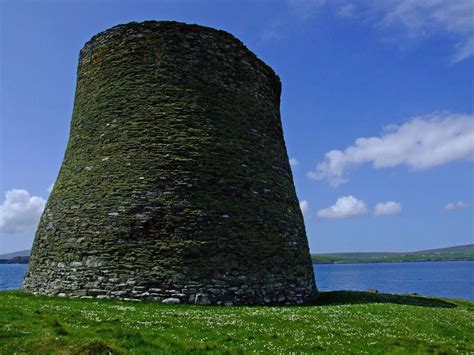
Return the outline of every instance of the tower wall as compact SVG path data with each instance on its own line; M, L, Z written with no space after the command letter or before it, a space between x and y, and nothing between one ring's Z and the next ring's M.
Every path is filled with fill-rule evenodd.
M279 109L281 86L278 76L238 40L228 33L200 26L173 22L143 22L117 26L93 37L80 52L75 100L69 140L61 169L43 214L36 234L29 268L22 287L27 291L72 296L129 299L144 299L191 303L274 304L302 303L313 298L317 293L302 215L296 195L283 136Z

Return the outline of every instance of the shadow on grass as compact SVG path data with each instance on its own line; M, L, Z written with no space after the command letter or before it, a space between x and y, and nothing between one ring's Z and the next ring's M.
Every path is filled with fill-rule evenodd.
M385 294L383 293L374 293L354 291L331 291L329 292L321 292L317 300L308 305L312 306L333 305L356 304L381 303L388 303L406 305L424 307L449 308L454 308L458 305L439 299L422 297L418 296Z
M91 341L86 341L82 344L79 345L72 350L72 354L76 355L85 355L108 354L124 354L120 349L113 347L102 340L95 339Z

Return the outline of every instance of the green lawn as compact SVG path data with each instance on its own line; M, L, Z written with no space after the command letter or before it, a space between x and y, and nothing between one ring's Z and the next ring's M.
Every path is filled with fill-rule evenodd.
M474 349L474 303L465 301L356 292L324 292L315 304L304 306L278 307L218 307L108 301L40 297L15 291L1 291L0 296L0 354L23 353L45 354L50 353L70 354L147 353L165 352L170 353L194 352L237 353L256 351L267 353L309 352L354 353L358 352L381 353L472 353Z

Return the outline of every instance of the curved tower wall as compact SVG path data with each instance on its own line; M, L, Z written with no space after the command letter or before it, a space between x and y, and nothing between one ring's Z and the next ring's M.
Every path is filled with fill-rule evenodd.
M117 26L93 37L80 52L75 101L69 140L62 166L37 230L29 268L23 284L24 290L38 293L107 298L165 300L171 298L187 303L278 304L301 303L313 298L317 291L301 212L295 191L284 140L279 110L281 86L278 76L233 36L225 32L199 26L173 22L143 22Z

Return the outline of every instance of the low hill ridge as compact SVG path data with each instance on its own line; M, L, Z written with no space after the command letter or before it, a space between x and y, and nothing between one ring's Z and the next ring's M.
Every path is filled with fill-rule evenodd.
M474 244L466 244L457 246L418 251L410 252L359 252L311 254L314 263L355 263L378 262L392 262L415 261L435 261L474 260Z

